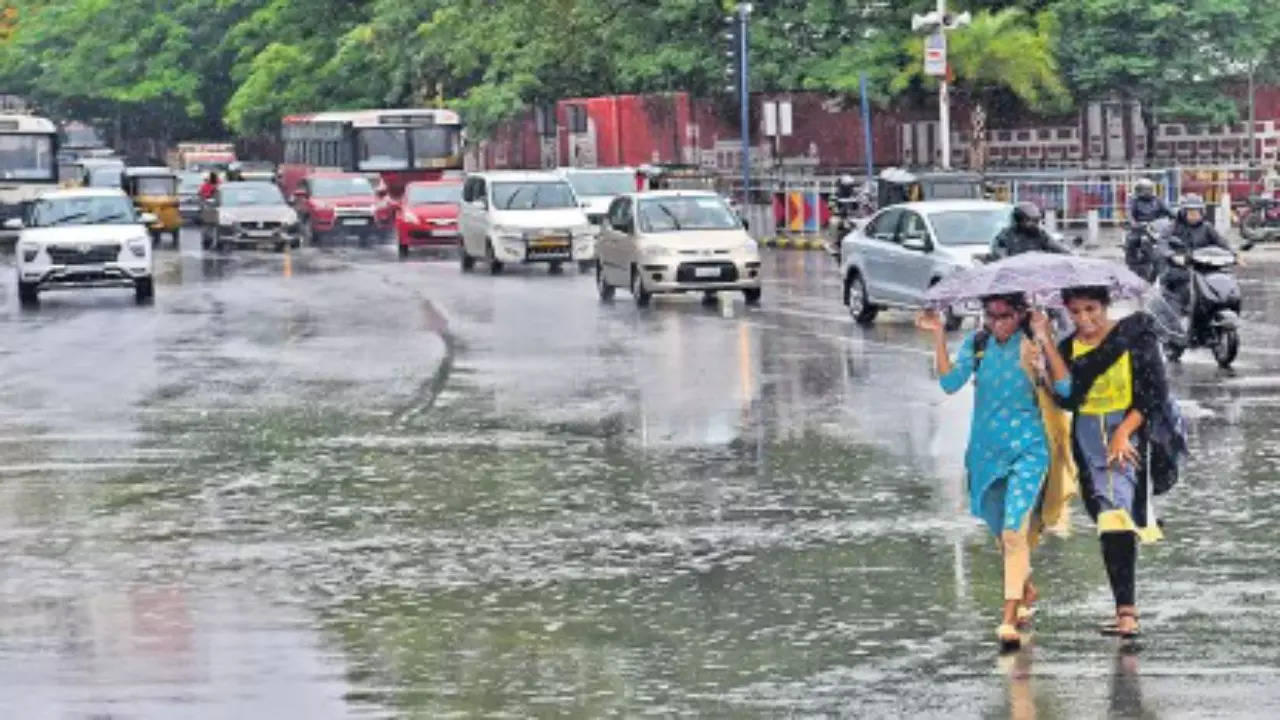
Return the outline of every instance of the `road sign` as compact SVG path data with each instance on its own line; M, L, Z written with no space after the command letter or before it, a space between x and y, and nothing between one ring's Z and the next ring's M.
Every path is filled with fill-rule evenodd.
M924 71L926 75L940 77L946 76L947 67L947 49L946 36L941 29L925 37L924 50Z

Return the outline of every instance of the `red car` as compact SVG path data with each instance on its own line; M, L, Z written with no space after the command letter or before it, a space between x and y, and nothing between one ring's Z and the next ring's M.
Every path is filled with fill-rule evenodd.
M455 181L414 181L406 186L399 213L396 219L396 234L401 256L406 255L410 247L429 246L456 246L460 240L458 223L462 184Z
M333 172L309 174L299 184L293 199L304 233L310 244L322 244L325 240L353 239L364 245L377 241L386 235L391 227L395 212L393 206L377 193L367 177L360 174Z

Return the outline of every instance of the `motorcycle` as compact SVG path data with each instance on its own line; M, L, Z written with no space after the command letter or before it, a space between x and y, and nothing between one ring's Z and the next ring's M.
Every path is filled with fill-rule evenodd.
M1241 235L1247 242L1259 242L1272 239L1280 235L1280 202L1273 197L1261 196L1254 196L1249 199L1247 207L1240 214L1239 225Z
M875 209L871 196L868 192L863 191L851 197L845 198L833 198L830 203L831 215L828 225L830 233L828 240L830 253L836 258L837 262L842 262L842 239L854 230L868 217L874 213Z
M1135 222L1130 229L1125 246L1125 256L1126 264L1131 271L1148 282L1155 282L1159 272L1159 263L1156 249L1161 235L1166 231L1170 221L1162 218L1152 222Z
M1228 369L1236 358L1239 348L1239 333L1241 302L1240 287L1234 271L1238 261L1234 253L1215 247L1205 247L1186 253L1176 253L1168 261L1186 269L1189 275L1189 313L1186 319L1178 306L1180 299L1168 297L1163 287L1151 293L1147 309L1154 318L1168 359L1176 363L1188 349L1209 348L1220 368Z

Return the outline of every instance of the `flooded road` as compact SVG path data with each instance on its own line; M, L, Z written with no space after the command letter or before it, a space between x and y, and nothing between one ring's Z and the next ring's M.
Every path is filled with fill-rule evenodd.
M1202 350L1173 372L1191 426L1194 457L1182 483L1160 506L1169 540L1142 551L1138 589L1145 637L1133 653L1095 630L1111 609L1093 530L1078 507L1072 537L1047 542L1034 559L1043 597L1031 648L1000 659L991 640L1001 593L998 556L985 530L966 514L961 472L970 398L945 398L929 375L929 356L906 315L888 313L869 331L848 322L830 260L812 252L771 255L762 308L661 298L641 312L624 292L609 306L597 302L591 277L516 269L503 277L461 274L453 258L395 259L393 248L205 257L192 234L178 251L162 250L155 306L135 307L131 293L49 294L36 312L19 311L8 264L0 274L0 683L2 718L887 717L953 718L1280 717L1280 652L1271 631L1280 620L1280 329L1277 251L1260 252L1244 271L1247 327L1236 372L1222 373Z

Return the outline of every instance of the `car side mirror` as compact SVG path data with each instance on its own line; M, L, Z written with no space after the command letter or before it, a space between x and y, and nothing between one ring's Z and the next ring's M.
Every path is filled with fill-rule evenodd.
M1085 240L1083 236L1076 236L1072 239L1072 243L1074 247L1079 248L1083 247L1085 243Z
M749 230L750 228L749 221L745 217L741 218L741 223L744 230Z
M615 231L627 234L632 234L634 231L634 223L630 222L622 222L620 223L613 223L612 226Z
M4 221L3 226L5 229L12 230L21 230L24 226L23 221L19 218L10 218Z
M139 214L139 223L146 225L150 225L158 222L158 218L155 214L147 212Z

